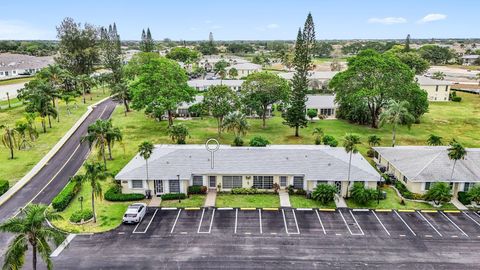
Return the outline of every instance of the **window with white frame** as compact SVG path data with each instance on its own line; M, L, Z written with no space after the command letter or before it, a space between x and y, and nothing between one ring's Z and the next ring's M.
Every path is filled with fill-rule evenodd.
M317 180L316 183L316 185L324 184L328 184L328 181L321 180Z
M263 189L271 189L273 186L273 176L254 176L253 179L253 186L254 188Z
M304 180L303 176L294 176L293 181L293 185L294 189L303 189L304 187Z
M132 189L142 189L143 187L143 180L133 180L131 181L132 187Z
M180 181L178 180L169 180L169 192L172 193L179 193L180 191Z
M431 182L425 182L424 186L424 190L427 191L429 190L431 186Z
M242 186L242 176L223 176L222 179L222 187L226 189L237 188L243 187Z
M199 175L194 175L193 177L193 181L192 181L194 186L202 186L203 184L203 176Z

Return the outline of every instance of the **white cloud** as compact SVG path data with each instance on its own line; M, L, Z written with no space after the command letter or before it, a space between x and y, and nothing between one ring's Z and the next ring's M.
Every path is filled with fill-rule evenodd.
M48 31L43 29L37 28L25 22L17 20L0 20L0 40L4 39L5 41L10 39L14 40L47 39L51 39L55 38L55 31Z
M275 23L270 23L272 24L269 24L265 27L269 29L274 29L279 28L279 25Z
M385 17L383 18L372 18L368 19L368 23L375 23L388 25L406 23L407 21L405 18L401 17Z
M417 22L421 23L425 23L434 21L443 20L447 18L447 15L443 14L432 13L425 16L420 20Z

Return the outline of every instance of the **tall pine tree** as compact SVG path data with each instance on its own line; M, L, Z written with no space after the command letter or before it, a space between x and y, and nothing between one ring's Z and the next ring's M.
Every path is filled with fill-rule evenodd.
M410 34L408 34L406 38L404 50L405 52L409 52L410 50Z
M306 20L303 32L300 28L297 34L297 38L295 46L295 53L294 60L295 72L292 81L292 89L290 94L289 105L284 116L284 124L295 129L295 136L299 137L299 128L303 128L307 126L308 122L306 118L306 95L308 88L308 73L311 68L312 56L315 45L315 32L313 19L310 13L309 13Z
M140 50L143 52L153 52L154 50L155 45L149 28L148 27L146 33L144 29L143 28L142 33L140 45Z

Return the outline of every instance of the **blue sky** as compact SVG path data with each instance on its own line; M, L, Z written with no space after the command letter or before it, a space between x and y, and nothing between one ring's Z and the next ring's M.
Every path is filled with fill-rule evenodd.
M105 25L116 22L122 39L139 39L142 28L150 27L155 39L170 38L176 40L202 40L208 38L208 33L212 31L216 40L265 39L295 39L298 27L302 26L308 12L311 11L316 25L317 39L388 38L404 38L409 32L413 38L445 38L454 37L465 38L480 37L480 24L478 19L480 8L480 1L472 0L241 0L237 1L217 0L171 0L167 1L129 0L72 0L68 1L52 0L28 0L18 1L3 1L0 7L3 11L0 17L0 39L54 39L56 35L55 27L65 17L71 17L80 22L87 22L97 25Z

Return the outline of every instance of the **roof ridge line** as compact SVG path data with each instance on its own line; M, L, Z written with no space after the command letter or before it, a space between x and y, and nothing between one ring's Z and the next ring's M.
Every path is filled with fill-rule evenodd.
M329 151L322 151L326 154L338 160L339 160L344 163L348 166L349 164L349 162L343 160L335 156L330 154L331 153L326 153ZM365 170L364 169L357 166L352 162L351 165L356 168L368 174L372 174L371 173ZM360 155L363 159L363 155L360 154ZM357 153L353 153L355 154L359 153L358 151ZM368 161L366 162L370 165L368 162ZM349 154L348 151L347 154ZM324 150L323 148L322 150Z
M423 172L436 158L438 158L439 155L443 153L441 151L427 163L413 178L415 178Z

